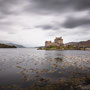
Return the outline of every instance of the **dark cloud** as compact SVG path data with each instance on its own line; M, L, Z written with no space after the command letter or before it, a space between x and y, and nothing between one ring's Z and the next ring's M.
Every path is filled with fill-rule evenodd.
M90 0L29 0L30 4L26 7L26 11L31 11L37 13L45 13L43 14L47 13L45 14L51 13L55 14L56 13L72 11L73 10L74 11L78 11L83 10L81 11L85 10L89 10L90 8Z
M39 13L45 13L43 14L47 13L45 14L51 13L55 14L56 13L64 12L68 11L66 12L70 11L75 10L73 11L85 10L89 10L90 8L90 0L0 0L0 13L6 15L14 14L19 13L17 8L17 12L16 10L15 12L14 6L16 9L19 3L19 5L22 5L22 2L26 3L28 2L24 8L22 8L24 13L24 11L30 12Z
M74 28L79 26L88 25L90 26L90 18L84 17L86 18L80 18L70 17L61 25L65 28Z
M22 3L22 0L0 0L0 19L4 18L9 15L15 15L19 13L20 13L19 8L20 3ZM16 9L17 8L19 9Z
M11 27L15 27L17 20L14 18L20 13L22 12L20 12L21 6L23 3L23 1L21 0L0 0L0 31L4 31L8 32L9 31L13 31L13 28Z
M41 25L34 27L37 28L41 28L43 30L59 30L61 28L57 25L50 25L46 24L48 25Z

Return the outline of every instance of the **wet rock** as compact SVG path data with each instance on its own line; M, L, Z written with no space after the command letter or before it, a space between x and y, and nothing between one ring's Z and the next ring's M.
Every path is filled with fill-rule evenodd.
M45 79L41 78L40 81L45 81Z
M58 72L60 74L63 72Z
M52 64L51 67L55 69L58 67L57 64Z
M90 85L85 86L81 85L77 86L81 88L81 90L90 90Z
M56 71L52 70L49 70L48 73L54 73Z
M20 66L15 66L18 68L23 68Z
M56 58L55 59L57 63L63 61L63 59L58 57Z

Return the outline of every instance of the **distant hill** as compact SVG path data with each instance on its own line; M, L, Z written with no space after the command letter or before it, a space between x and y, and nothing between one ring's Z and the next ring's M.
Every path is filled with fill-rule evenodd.
M1 44L0 42L0 48L18 48L16 46L12 46L4 44Z
M15 46L17 48L24 48L24 46L17 44L12 43L7 41L0 41L0 45L1 44L9 46L12 46L10 47Z
M24 48L24 46L16 44L10 43L6 43L6 45L12 46L16 46L18 48Z
M71 42L65 44L67 45L83 45L90 46L90 40L85 41L75 42Z

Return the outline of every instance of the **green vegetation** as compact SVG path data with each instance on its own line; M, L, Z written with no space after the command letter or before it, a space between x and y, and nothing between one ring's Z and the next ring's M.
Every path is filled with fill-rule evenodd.
M18 48L16 46L12 46L4 44L0 44L0 48Z
M74 45L64 45L62 46L55 46L43 47L39 47L38 50L85 50L86 48L90 48L90 46L86 45L78 45L80 46Z

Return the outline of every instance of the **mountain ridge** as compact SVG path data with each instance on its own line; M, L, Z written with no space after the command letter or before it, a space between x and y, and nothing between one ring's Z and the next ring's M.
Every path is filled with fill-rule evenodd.
M13 43L6 41L0 41L0 45L5 45L6 47L6 45L11 47L14 46L17 48L26 48L22 45L21 45Z
M67 45L90 45L90 40L88 40L86 41L75 42L71 42L65 44Z

